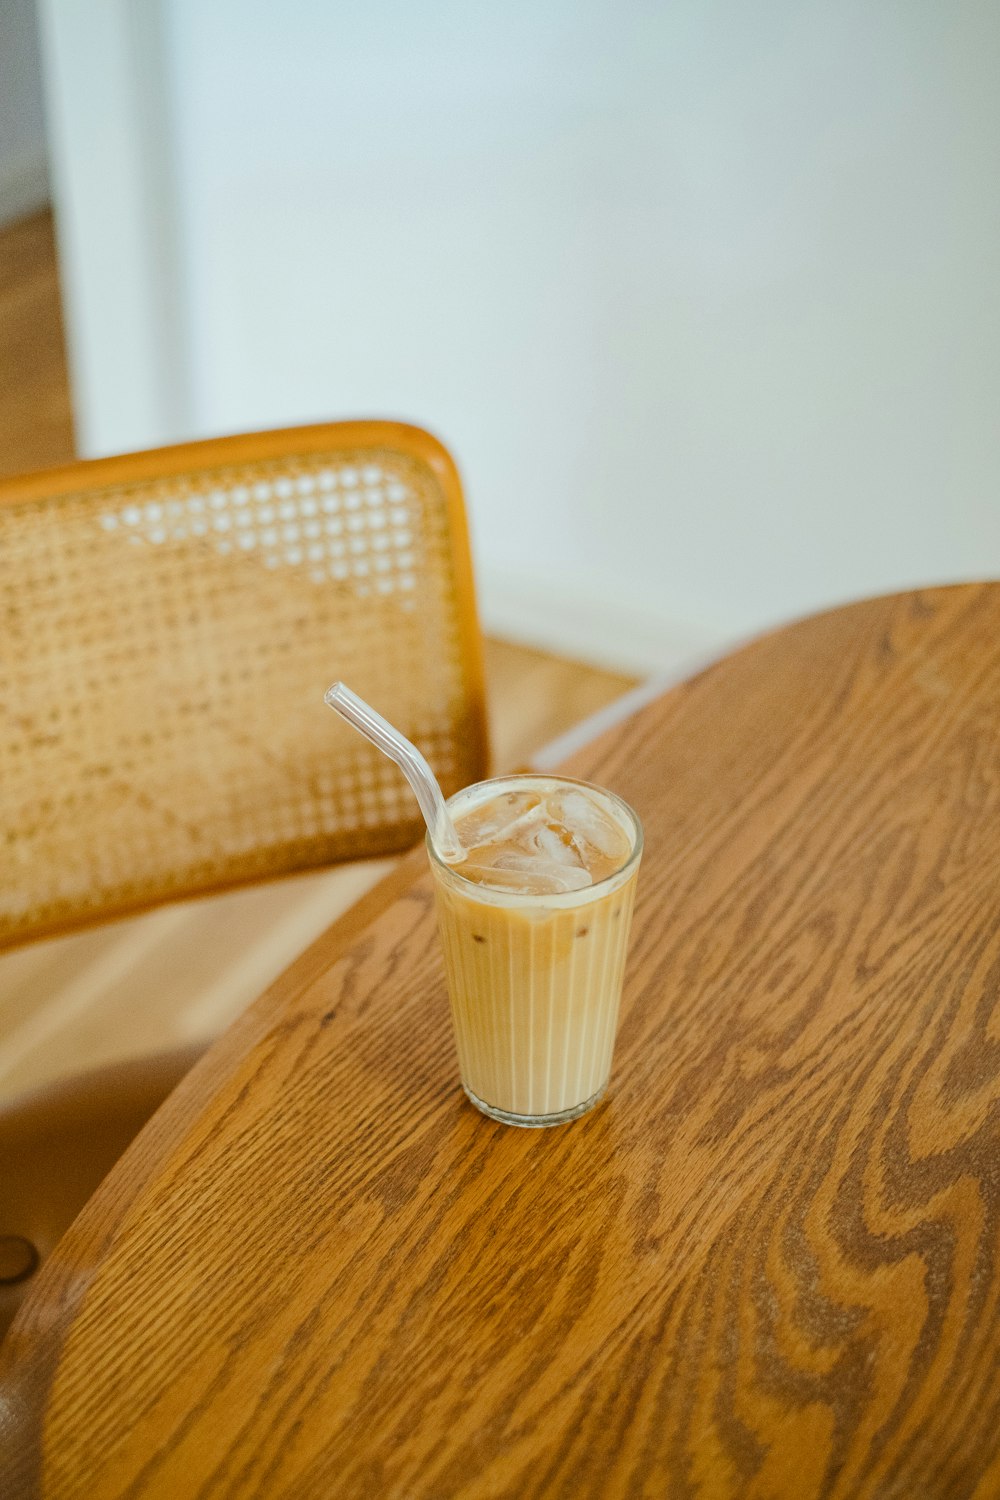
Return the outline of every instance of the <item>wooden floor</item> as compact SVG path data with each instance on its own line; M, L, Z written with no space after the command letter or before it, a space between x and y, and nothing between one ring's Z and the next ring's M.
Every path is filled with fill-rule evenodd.
M164 907L158 911L0 956L0 1101L74 1071L211 1037L224 1026L351 902L357 899L390 865L386 861L346 866L208 899ZM0 474L64 463L75 456L51 215L42 213L0 232ZM531 752L629 689L635 680L492 638L485 643L495 763L501 771L522 764Z

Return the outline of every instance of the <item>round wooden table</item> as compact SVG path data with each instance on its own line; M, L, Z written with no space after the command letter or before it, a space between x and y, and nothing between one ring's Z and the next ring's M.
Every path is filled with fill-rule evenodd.
M565 769L618 790L642 813L647 841L612 1089L598 1110L571 1126L531 1133L492 1124L462 1102L428 882L421 850L320 941L217 1043L130 1149L50 1259L2 1350L0 1492L6 1497L474 1497L977 1497L1000 1495L1000 588L983 584L907 594L837 610L769 635L671 691L576 755Z

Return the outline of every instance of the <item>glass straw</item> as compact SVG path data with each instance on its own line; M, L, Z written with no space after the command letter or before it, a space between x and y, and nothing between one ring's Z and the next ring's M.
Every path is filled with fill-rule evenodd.
M342 682L336 682L325 692L324 701L401 768L416 796L433 844L440 858L449 864L458 864L466 858L466 853L454 824L447 810L442 792L430 766L421 752L392 725Z

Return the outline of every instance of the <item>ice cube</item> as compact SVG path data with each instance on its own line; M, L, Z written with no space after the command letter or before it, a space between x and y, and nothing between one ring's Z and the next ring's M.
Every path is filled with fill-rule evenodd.
M528 879L532 881L532 889L541 894L548 893L559 894L580 890L590 886L592 882L589 872L582 867L575 867L544 865L536 862Z
M494 870L514 875L523 883L524 890L540 894L553 894L583 889L592 884L590 873L579 864L571 865L553 862L538 854L519 850L505 850L498 854L492 866Z
M523 872L507 870L491 865L476 863L467 860L455 868L456 872L460 873L468 880L496 889L523 892L525 888Z
M470 849L496 842L507 837L525 816L542 808L541 799L537 793L522 791L511 791L491 800L478 808L474 808L459 819L458 826L463 844Z
M560 866L579 868L584 864L572 842L572 837L567 831L549 823L545 823L533 831L533 847L543 859Z
M546 804L550 818L558 820L574 835L606 857L624 861L629 852L630 843L620 824L607 813L586 793L577 789L556 792L548 797ZM580 850L586 863L586 849Z

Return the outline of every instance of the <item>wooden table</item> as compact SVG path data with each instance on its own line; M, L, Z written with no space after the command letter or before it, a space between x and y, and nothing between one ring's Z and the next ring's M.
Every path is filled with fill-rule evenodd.
M305 954L209 1052L124 1158L54 1255L4 1347L2 1493L6 1496L141 1497L774 1496L989 1497L1000 1487L1000 587L963 586L869 602L811 619L762 640L664 696L575 757L566 769L618 789L645 817L647 844L612 1092L597 1112L566 1128L528 1133L491 1124L459 1094L427 875L419 852Z

